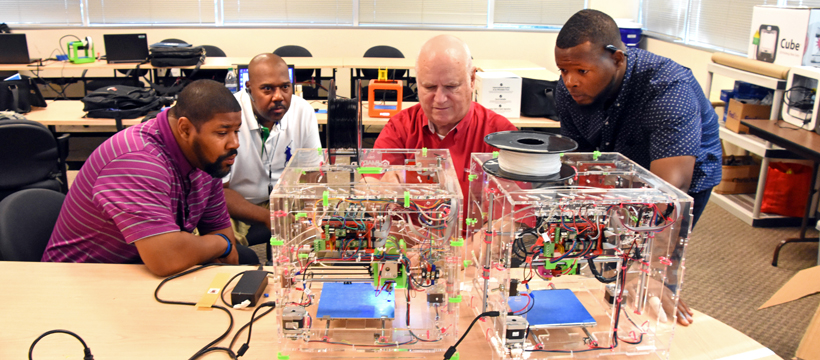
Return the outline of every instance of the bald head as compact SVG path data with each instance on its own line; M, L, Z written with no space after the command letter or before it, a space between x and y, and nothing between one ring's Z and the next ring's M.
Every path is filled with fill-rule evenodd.
M248 79L246 87L251 99L254 112L261 125L270 128L283 117L289 108L293 92L293 85L290 80L287 63L280 56L270 53L264 53L254 57L248 65Z
M471 107L471 98L475 77L475 69L472 64L469 48L461 39L448 35L442 35L432 38L423 45L416 62L416 73L419 99L422 109L437 133L441 135L446 135L466 116Z
M462 66L469 76L473 70L471 53L467 45L463 40L451 35L439 35L427 41L422 47L416 61L416 71L418 72L420 65L439 64L450 63Z

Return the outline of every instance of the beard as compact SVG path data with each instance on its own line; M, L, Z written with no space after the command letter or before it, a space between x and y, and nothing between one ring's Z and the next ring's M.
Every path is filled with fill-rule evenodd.
M223 178L230 173L230 166L223 167L222 163L228 158L238 153L237 149L232 149L226 154L219 156L213 163L205 159L205 155L199 142L195 141L193 146L193 150L199 161L202 166L201 170L202 170L214 178Z

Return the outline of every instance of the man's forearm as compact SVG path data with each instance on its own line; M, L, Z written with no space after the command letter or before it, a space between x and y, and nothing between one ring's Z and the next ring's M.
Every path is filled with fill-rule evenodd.
M270 214L269 210L254 204L248 201L239 193L229 188L224 189L225 198L230 216L233 218L246 222L259 223L269 225L270 219Z
M227 248L227 243L221 236L213 235L196 236L187 232L181 231L158 235L140 240L135 243L141 258L151 272L160 276L166 276L177 273L198 264L204 263L219 257Z

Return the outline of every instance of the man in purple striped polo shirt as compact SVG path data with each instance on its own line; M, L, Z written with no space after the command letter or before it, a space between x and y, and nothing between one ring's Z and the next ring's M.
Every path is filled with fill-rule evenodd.
M42 261L69 262L144 263L153 274L164 276L179 272L199 263L212 262L237 263L258 263L258 257L249 249L236 247L220 179L229 173L239 146L237 133L241 123L240 106L232 94L220 83L209 80L200 80L192 83L181 92L174 107L164 111L155 119L124 130L107 140L94 151L78 174L62 208ZM196 228L201 236L192 235Z

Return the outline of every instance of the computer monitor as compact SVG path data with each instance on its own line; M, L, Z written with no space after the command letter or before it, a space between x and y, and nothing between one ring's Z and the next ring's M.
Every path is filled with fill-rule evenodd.
M237 70L238 68L238 79L239 83L240 91L244 91L246 82L249 80L248 65L238 65ZM291 84L294 84L294 65L288 65L288 69L289 77Z
M141 34L103 34L107 61L109 63L140 63L146 61L149 56L148 41L145 33Z
M31 62L28 51L26 35L24 34L0 34L0 64L27 64Z

